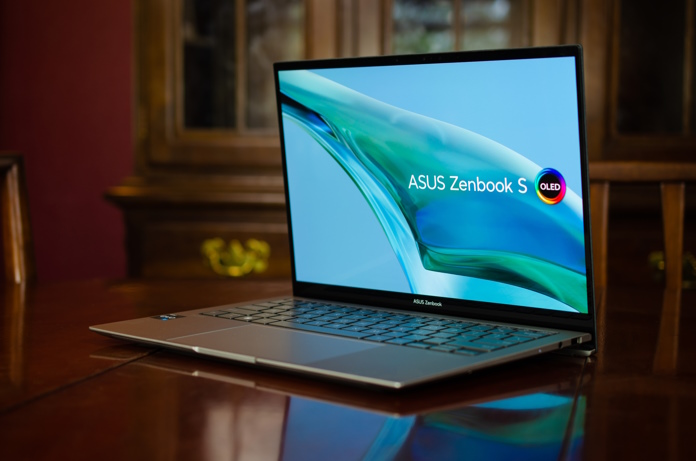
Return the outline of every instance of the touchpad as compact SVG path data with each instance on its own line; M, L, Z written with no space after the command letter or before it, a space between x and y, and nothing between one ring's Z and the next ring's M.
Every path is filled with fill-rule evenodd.
M239 355L289 363L304 364L379 347L380 345L353 340L277 328L250 325L236 328L169 339L169 342L208 349L233 355Z

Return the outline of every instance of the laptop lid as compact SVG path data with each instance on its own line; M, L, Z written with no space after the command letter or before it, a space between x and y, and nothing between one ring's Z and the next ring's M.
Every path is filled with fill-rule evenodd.
M581 331L595 335L583 82L582 50L578 45L543 48L289 62L274 65L295 295L316 298Z

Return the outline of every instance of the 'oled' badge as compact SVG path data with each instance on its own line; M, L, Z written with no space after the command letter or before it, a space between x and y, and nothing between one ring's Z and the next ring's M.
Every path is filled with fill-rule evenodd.
M538 196L545 204L554 205L558 203L564 198L566 191L566 184L562 175L557 171L550 168L546 168L539 172L535 181L535 188Z

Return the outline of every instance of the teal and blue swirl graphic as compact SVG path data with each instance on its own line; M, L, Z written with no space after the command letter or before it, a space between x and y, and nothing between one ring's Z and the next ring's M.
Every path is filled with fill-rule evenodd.
M372 210L386 235L413 292L466 297L466 283L431 276L439 272L517 287L554 299L576 312L587 312L586 268L581 198L569 187L561 203L551 206L538 199L534 190L534 179L543 168L516 152L488 138L463 128L387 104L309 71L281 71L279 78L283 118L300 126L335 160L356 186Z

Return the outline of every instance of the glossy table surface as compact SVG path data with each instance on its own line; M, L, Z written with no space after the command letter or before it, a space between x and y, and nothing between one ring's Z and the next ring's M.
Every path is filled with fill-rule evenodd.
M103 337L87 330L88 325L287 294L291 288L286 281L86 281L21 287L5 286L0 292L4 299L0 338L0 460L68 459L325 460L461 459L696 459L694 444L696 401L696 291L675 292L643 287L610 288L598 296L600 351L590 359L551 354L404 391L382 391L191 357Z

